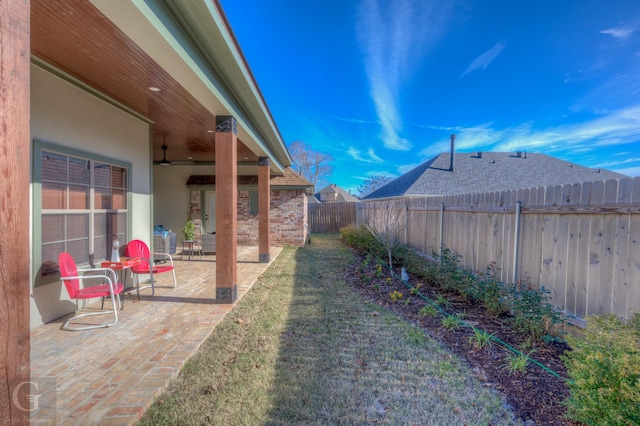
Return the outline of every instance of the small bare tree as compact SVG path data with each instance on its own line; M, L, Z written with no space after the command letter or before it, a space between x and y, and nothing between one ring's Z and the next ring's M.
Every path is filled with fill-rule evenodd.
M364 197L372 193L378 189L384 186L388 183L395 179L391 177L384 175L376 175L368 177L364 180L362 184L358 186L357 190L360 197Z
M390 272L393 275L392 251L401 244L400 236L403 232L406 222L404 205L400 206L398 202L389 201L382 203L374 203L374 207L369 210L369 216L366 221L366 227L380 243L384 246L387 252Z
M314 185L314 188L321 183L329 179L332 173L333 169L331 165L333 159L329 154L316 151L314 151L312 147L299 140L290 143L288 148L293 160L293 170L301 175Z

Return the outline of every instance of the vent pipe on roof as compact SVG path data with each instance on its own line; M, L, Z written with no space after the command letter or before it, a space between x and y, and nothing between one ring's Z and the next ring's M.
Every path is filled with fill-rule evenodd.
M454 164L455 146L455 142L456 136L457 135L453 134L451 136L450 134L451 145L450 162L450 166L449 170L452 171L454 170Z

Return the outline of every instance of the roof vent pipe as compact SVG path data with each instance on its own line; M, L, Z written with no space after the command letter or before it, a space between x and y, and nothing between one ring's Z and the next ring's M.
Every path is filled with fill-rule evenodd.
M522 153L523 152L520 151L516 152L516 156L517 158L521 158L522 157Z
M450 162L450 166L449 170L452 171L454 170L454 164L455 146L455 142L456 136L457 135L453 134L451 136L450 134L451 145Z
M478 152L477 155L478 158L482 158L483 153L482 152Z

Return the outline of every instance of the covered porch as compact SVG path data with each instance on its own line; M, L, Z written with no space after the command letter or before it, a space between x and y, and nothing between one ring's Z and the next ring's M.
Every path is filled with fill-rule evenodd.
M216 304L216 255L205 255L181 259L174 255L178 286L172 289L170 274L157 275L155 296L150 296L150 289L143 290L139 302L134 292L125 296L124 310L119 311L119 321L114 327L78 332L63 331L61 326L65 318L37 327L31 331L31 380L39 382L41 398L38 410L32 413L31 420L48 424L75 425L95 424L114 425L133 424L178 374L181 368L232 309L234 304ZM258 246L239 246L237 250L238 300L242 298L281 251L279 247L271 247L271 262L260 262Z
M1 109L4 129L0 134L3 155L0 166L6 179L0 180L0 228L5 239L0 247L3 274L0 280L0 383L0 411L11 424L28 424L24 414L36 406L28 385L45 385L34 378L50 374L57 384L54 396L78 395L76 401L63 400L56 405L81 418L90 411L92 423L112 415L98 403L106 395L128 409L127 400L144 407L134 394L111 392L98 383L112 383L103 371L116 369L130 381L125 388L149 381L149 364L158 365L150 340L159 325L171 325L156 344L165 345L170 336L179 339L185 348L164 347L182 361L176 362L174 376L192 351L191 344L199 318L210 319L231 306L242 293L248 275L238 255L238 198L241 190L253 190L258 235L255 262L265 268L275 253L270 242L270 176L281 176L291 164L290 155L218 0L36 0L26 1L0 0L1 76L7 108ZM195 214L189 209L191 192L178 177L180 171L215 176L215 217L201 217L215 225L217 258L215 264L202 262L204 275L189 279L195 270L181 268L179 289L134 304L129 301L116 328L61 336L58 318L75 308L58 279L57 262L59 253L69 252L81 268L108 258L112 239L124 242L139 239L150 245L156 223L177 231ZM238 188L238 176L254 176L258 183L250 188ZM192 282L204 292L185 293ZM90 352L92 341L105 345ZM138 348L131 342L146 342ZM89 363L87 372L78 368Z

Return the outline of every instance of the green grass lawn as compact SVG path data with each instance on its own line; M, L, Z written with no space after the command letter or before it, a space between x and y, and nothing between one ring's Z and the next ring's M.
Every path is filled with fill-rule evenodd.
M352 255L341 243L337 234L313 235L312 244L300 249L285 248L250 291L215 330L212 336L187 364L169 388L150 408L139 423L143 425L187 425L342 424L495 425L516 423L500 397L482 385L457 358L417 328L379 307L364 300L345 283L342 277L344 267L352 261Z

